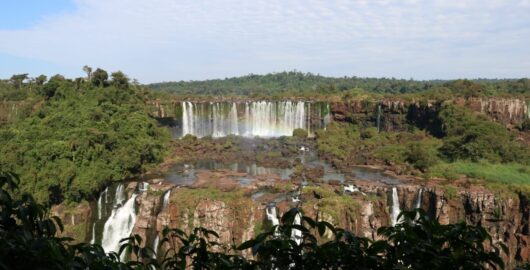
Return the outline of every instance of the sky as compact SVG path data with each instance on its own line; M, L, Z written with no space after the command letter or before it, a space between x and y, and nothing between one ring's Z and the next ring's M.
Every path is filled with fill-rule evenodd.
M511 78L530 77L530 0L270 0L7 0L0 0L0 78L7 78L16 73L30 73L30 76L61 74L71 77L83 76L82 66L86 65L111 71L120 70L143 83L166 81L197 80L295 70L334 76L386 77L425 79L490 78Z

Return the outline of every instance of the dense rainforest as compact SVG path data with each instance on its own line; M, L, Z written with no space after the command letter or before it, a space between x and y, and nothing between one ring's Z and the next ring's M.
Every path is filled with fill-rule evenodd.
M498 79L456 80L452 81L434 80L424 81L387 78L339 77L327 77L316 74L291 71L260 75L251 74L247 76L199 81L186 81L155 83L147 85L152 90L182 95L202 95L211 96L222 95L226 96L235 95L257 97L266 97L283 96L287 97L300 96L330 95L343 94L354 89L361 89L369 93L386 94L409 94L423 92L447 93L453 96L487 96L503 94L517 94L530 95L530 82L529 78L517 79Z
M168 137L167 131L158 127L157 122L148 115L145 105L143 89L131 84L122 72L113 73L109 81L106 71L98 69L87 78L72 80L56 75L48 80L42 77L23 83L21 78L15 76L8 82L0 82L0 99L26 102L27 117L23 117L20 121L4 124L0 130L0 166L2 170L16 173L20 178L20 191L31 193L40 202L58 203L66 199L74 201L89 197L112 181L122 180L140 173L146 167L159 162L163 159L164 145Z

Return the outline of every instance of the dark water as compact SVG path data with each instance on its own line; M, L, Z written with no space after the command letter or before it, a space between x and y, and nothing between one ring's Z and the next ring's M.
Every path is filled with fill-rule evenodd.
M232 162L222 162L210 160L202 160L191 163L182 163L174 165L173 167L162 175L165 180L176 185L182 186L191 185L196 181L196 176L197 172L202 171L229 170L241 173L245 173L249 176L240 177L238 180L241 185L248 185L253 181L253 177L264 175L275 175L284 180L288 180L293 171L291 168L274 168L259 166L254 163Z
M278 177L282 180L288 180L293 172L293 168L288 168L268 167L260 166L255 163L235 162L226 162L210 160L201 160L193 162L176 164L160 176L169 182L179 186L188 186L193 184L196 180L196 176L197 172L202 171L229 170L240 173L245 173L248 175L235 179L243 186L250 185L256 176L265 175L273 175ZM335 168L328 163L318 158L317 154L313 151L302 151L299 157L303 165L310 168L323 168L324 172L322 180L326 182L331 181L338 181L343 183L350 179L356 179L383 182L387 184L395 185L401 182L399 179L385 174L380 170L361 167L353 167L350 172L343 172Z

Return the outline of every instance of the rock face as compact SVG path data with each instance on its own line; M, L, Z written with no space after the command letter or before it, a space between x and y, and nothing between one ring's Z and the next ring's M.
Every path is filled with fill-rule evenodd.
M470 224L480 224L492 235L493 244L502 243L508 247L510 253L502 255L509 270L522 262L529 262L530 248L529 241L530 206L527 197L522 195L499 198L491 191L478 187L460 189L450 186L403 184L396 187L400 209L412 209L418 206L427 212L431 217L436 218L443 224L454 223L464 221ZM183 229L187 234L195 227L202 227L216 231L220 237L219 242L226 244L241 243L255 236L270 224L266 217L265 204L251 200L242 193L232 193L226 196L213 195L200 197L198 189L179 188L173 190L169 205L161 210L160 196L150 195L140 196L138 220L133 231L148 239L145 243L153 243L155 236L166 226ZM310 194L301 193L302 209L305 214L318 220L325 220L337 226L351 230L358 235L376 240L381 238L377 233L377 228L390 225L393 203L392 187L384 184L358 180L357 185L364 195L359 192L333 196L350 196L354 203L348 205L335 205L332 212L321 207L318 201ZM276 203L279 217L294 205L288 200ZM190 204L186 204L187 196L195 198ZM337 189L333 186L322 186L328 189ZM252 256L247 252L242 255Z
M59 235L62 237L70 237L78 241L82 241L86 242L90 241L90 237L89 230L87 226L89 223L92 214L90 206L88 202L84 201L73 208L69 208L64 205L57 205L53 206L50 212L50 215L59 217L63 223L64 229Z
M510 124L515 125L519 124L525 120L525 119L530 118L529 103L524 101L525 100L510 98L493 98L483 99L473 98L465 101L465 105L471 108L476 111L486 114L492 118L495 121L505 124Z
M331 111L334 119L338 121L345 121L355 123L363 126L376 126L379 121L380 130L389 131L399 131L407 128L407 122L412 122L421 127L428 124L440 107L441 102L421 102L413 100L409 101L398 99L385 99L377 101L359 100L352 100L344 102L339 102L331 103ZM451 102L468 108L476 112L482 113L488 116L495 121L508 126L514 126L519 125L530 118L529 102L522 99L494 98L459 98L445 102Z

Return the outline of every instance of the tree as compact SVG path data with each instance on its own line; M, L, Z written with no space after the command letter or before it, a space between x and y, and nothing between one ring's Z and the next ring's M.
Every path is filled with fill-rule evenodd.
M94 86L98 87L102 87L106 86L108 78L108 74L105 70L98 68L92 73L91 81Z
M90 82L92 73L92 68L87 65L86 64L83 68L83 70L87 75L87 80L89 80Z
M13 75L10 79L10 81L15 87L15 88L19 89L24 81L24 80L28 79L28 73L23 73L25 74L17 74Z
M43 75L41 75L35 78L35 82L39 85L43 85L46 81L47 80L47 76Z
M113 85L118 88L123 89L124 89L128 88L129 84L129 78L123 73L124 72L118 71L111 74L112 78L112 85Z

